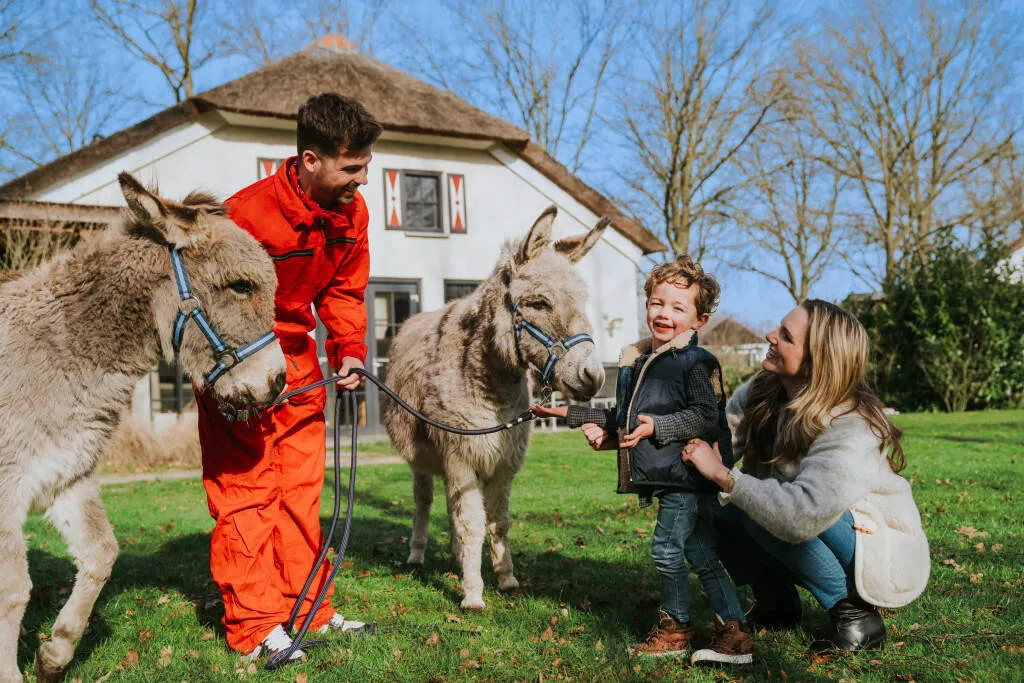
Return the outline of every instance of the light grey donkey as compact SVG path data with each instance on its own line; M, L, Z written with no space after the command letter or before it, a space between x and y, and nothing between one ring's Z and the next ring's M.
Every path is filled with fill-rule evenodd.
M119 548L99 497L99 487L93 473L96 462L129 405L135 384L155 367L159 357L172 358L172 327L181 302L172 274L170 246L180 248L193 291L214 328L228 345L241 347L272 329L276 278L272 262L256 240L227 219L223 206L205 194L192 193L180 203L164 200L124 173L118 177L129 207L119 224L85 241L66 254L0 286L0 549L0 681L21 681L17 660L19 629L31 588L22 527L31 508L42 510L63 537L78 568L74 586L53 627L51 636L38 650L34 667L39 680L58 680L69 663L97 597L110 575ZM227 404L269 403L284 385L284 358L276 341L230 369L212 389ZM200 384L216 363L212 348L196 325L187 324L180 353L180 365Z
M588 233L551 243L551 227L557 212L553 206L541 214L523 241L506 245L491 276L472 293L436 311L418 314L404 323L390 350L387 383L400 397L440 422L467 429L485 428L514 419L529 407L528 371L544 368L549 350L523 329L517 344L514 328L518 316L555 340L592 331L584 311L587 295L585 284L573 267L598 241L609 221L604 218ZM383 417L392 440L412 469L415 506L409 563L423 564L435 475L444 478L454 558L462 567L463 609L484 610L481 559L485 530L489 539L492 564L501 590L517 589L508 537L510 493L513 479L523 463L530 435L529 424L485 436L459 436L424 425L388 399ZM603 384L604 370L593 343L576 344L554 365L554 387L578 400L590 399Z

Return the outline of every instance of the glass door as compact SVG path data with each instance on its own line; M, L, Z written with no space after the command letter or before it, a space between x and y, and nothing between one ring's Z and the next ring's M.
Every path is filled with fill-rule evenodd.
M365 300L368 322L366 341L368 349L366 364L367 370L386 382L389 350L393 340L403 322L419 311L419 283L414 281L374 280L367 287ZM353 417L357 418L361 432L380 432L383 428L380 418L380 403L377 388L367 383L357 394L357 414L353 416L347 400L343 409L343 425L351 425ZM318 323L317 335L322 364L325 375L331 371L323 352L326 330ZM335 391L329 391L326 412L328 429L333 429Z

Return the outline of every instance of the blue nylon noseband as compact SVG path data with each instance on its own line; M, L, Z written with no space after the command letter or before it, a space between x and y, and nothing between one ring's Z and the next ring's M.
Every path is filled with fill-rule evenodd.
M179 353L186 324L190 320L194 321L207 339L213 351L217 362L205 378L211 388L228 370L272 343L275 339L274 332L269 332L255 340L236 349L223 341L216 331L203 311L201 303L191 290L182 255L179 249L172 247L170 253L173 273L180 299L179 310L175 319L172 334L172 343L175 355Z
M569 349L578 344L584 342L595 343L589 334L578 334L562 340L554 339L526 320L518 310L514 303L512 309L514 324L514 334L517 353L522 357L520 348L521 336L521 330L525 330L545 347L548 352L548 357L541 373L541 381L549 387L556 362L567 353Z

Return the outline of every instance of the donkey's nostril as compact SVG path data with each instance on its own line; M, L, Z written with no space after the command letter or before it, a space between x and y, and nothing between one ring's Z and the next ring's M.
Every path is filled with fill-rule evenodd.
M286 374L283 370L275 377L271 385L271 390L274 395L280 394L284 388L286 384Z

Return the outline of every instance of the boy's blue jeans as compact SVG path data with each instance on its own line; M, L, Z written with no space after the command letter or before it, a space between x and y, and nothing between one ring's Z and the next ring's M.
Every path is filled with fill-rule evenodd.
M689 572L685 560L689 561L698 575L713 610L725 621L734 620L744 623L744 617L731 582L717 554L713 522L713 506L718 504L712 494L700 494L689 492L672 491L660 493L657 522L652 540L652 558L661 575L662 589L661 610L677 621L684 624L690 622Z
M718 535L718 548L723 561L738 585L750 584L757 600L767 606L776 605L796 598L795 584L806 588L824 608L829 609L842 599L856 592L853 574L856 536L853 517L849 511L845 512L836 523L816 538L805 542L792 544L779 539L761 527L734 505L716 506L715 525Z

